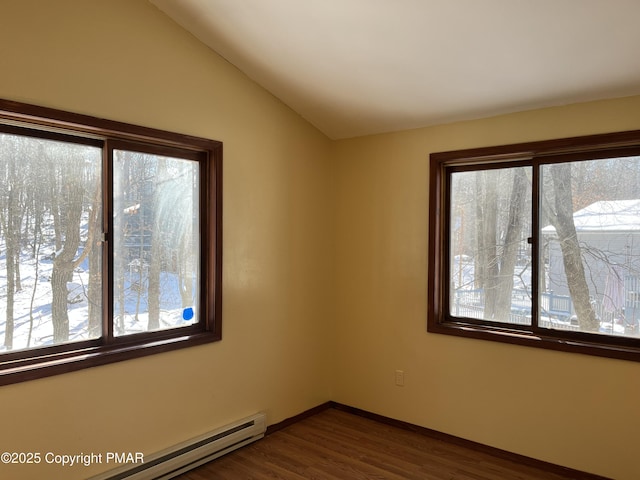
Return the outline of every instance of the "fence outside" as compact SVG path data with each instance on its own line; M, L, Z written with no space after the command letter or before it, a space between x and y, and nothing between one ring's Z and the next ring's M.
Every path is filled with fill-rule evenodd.
M542 293L540 302L541 314L539 325L544 328L550 328L579 331L579 326L570 322L573 315L573 308L570 296L555 295L551 292ZM458 317L484 319L484 292L481 288L473 290L456 290L452 310L452 314ZM509 320L503 323L523 325L531 325L531 296L529 291L514 289L512 296L511 310Z
M640 336L640 277L627 275L619 286L620 291L615 295L606 292L591 300L591 305L600 323L600 332L610 334ZM557 295L552 292L541 293L539 305L540 309L539 327L578 331L580 330L570 296L564 295ZM456 289L454 293L451 313L455 316L488 320L484 317L485 301L483 289ZM511 310L508 320L502 320L506 324L531 325L531 292L524 289L513 289L511 297Z

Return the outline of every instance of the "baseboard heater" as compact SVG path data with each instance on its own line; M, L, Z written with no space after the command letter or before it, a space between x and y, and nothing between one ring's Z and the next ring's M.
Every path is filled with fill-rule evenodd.
M152 455L144 455L144 462L138 465L125 465L90 478L90 480L167 480L257 440L264 437L266 429L266 417L264 413L260 413L237 421L213 431L169 448Z

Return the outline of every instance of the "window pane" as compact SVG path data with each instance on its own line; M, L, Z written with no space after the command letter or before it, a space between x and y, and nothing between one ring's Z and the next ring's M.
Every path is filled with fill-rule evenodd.
M637 336L640 313L640 157L625 157L547 165L543 166L542 175L541 236L543 248L541 258L541 297L540 310L541 326L548 328L565 329L614 335Z
M194 161L121 150L115 150L114 158L114 334L118 336L140 332L161 330L194 324L198 321L198 299L200 268L198 199L199 165Z
M450 315L516 324L531 325L531 260L530 247L527 241L531 230L531 167L519 167L451 173L450 229L449 235L450 255Z
M0 350L18 350L96 338L101 335L101 171L101 150L95 147L9 134L0 135Z

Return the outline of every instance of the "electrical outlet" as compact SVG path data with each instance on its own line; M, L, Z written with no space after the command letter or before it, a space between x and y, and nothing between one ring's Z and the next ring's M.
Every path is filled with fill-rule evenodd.
M404 371L402 370L396 370L395 373L395 382L396 386L404 386Z

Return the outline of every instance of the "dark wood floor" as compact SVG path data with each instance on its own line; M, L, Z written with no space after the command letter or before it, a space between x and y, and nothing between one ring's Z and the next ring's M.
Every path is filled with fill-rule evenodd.
M181 480L240 479L325 480L378 479L401 480L556 480L582 477L574 475L562 475L497 457L471 449L339 410L331 408L280 430L259 441L177 477Z

